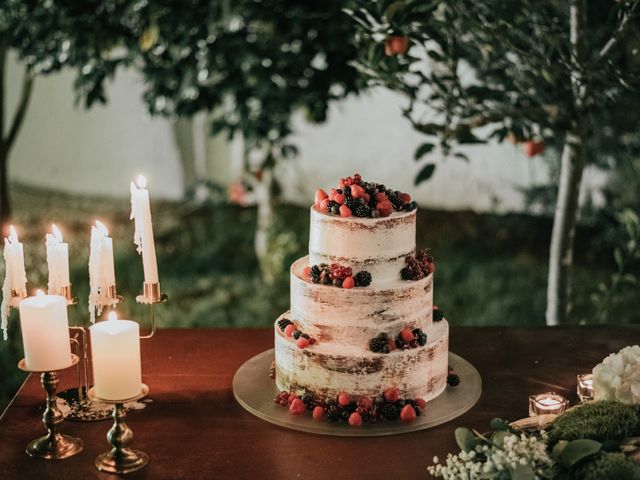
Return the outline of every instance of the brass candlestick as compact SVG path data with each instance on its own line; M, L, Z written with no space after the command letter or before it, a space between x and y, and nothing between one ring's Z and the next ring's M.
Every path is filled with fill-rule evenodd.
M114 422L107 434L107 439L112 446L111 450L99 455L95 459L95 466L100 471L116 474L124 474L138 470L146 466L150 460L146 453L128 448L133 440L133 432L124 421L126 413L122 405L126 402L131 402L142 398L147 395L149 390L147 385L142 384L140 394L131 398L122 400L114 400L102 399L96 396L95 388L90 389L88 394L91 400L114 404L113 415Z
M67 301L67 305L76 305L78 302L78 298L72 295L71 288L71 284L61 287L56 290L48 289L48 295L59 295L64 297Z
M136 297L136 301L137 303L150 305L151 313L151 328L149 334L139 337L142 339L147 339L154 336L156 329L155 308L155 304L164 302L168 300L168 296L161 291L159 282L155 283L149 283L145 282L143 285L143 294Z
M24 359L19 362L18 367L23 371L35 373L41 373L41 383L47 394L46 408L43 414L42 421L47 432L47 434L29 443L26 449L27 454L33 457L49 459L63 459L74 455L82 451L84 444L82 439L62 434L58 432L58 426L63 420L63 416L56 404L56 389L59 382L58 371L44 372L35 372L27 368ZM79 360L78 355L72 355L71 363L69 367L77 364Z

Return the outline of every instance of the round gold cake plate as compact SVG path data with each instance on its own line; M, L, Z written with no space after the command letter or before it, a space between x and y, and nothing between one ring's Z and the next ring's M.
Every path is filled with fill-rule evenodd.
M468 362L456 354L449 353L449 365L460 375L461 383L456 387L447 387L443 393L436 398L428 402L422 414L409 424L398 421L380 421L373 425L365 425L359 428L350 426L345 422L314 421L309 413L295 416L290 414L288 409L274 403L274 399L278 392L275 381L269 377L269 370L274 357L274 348L255 356L243 364L236 373L233 380L233 388L234 396L241 406L254 415L268 422L291 429L312 433L339 436L380 436L406 433L431 428L449 421L463 414L473 407L480 397L482 388L481 378L477 370Z

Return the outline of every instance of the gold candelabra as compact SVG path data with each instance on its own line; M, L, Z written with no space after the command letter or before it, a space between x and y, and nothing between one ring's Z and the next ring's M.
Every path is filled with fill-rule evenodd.
M25 450L30 456L35 457L49 459L63 459L74 455L82 451L84 444L82 439L63 434L58 431L58 426L64 419L62 414L58 408L56 402L56 391L59 380L58 371L40 372L33 371L26 367L26 362L24 359L19 362L18 367L23 371L41 374L41 383L47 394L46 407L42 419L47 434L30 442ZM77 364L79 360L78 356L72 354L71 363L67 368Z
M112 417L114 421L112 426L107 434L107 439L112 447L109 451L103 453L97 456L94 463L97 469L104 472L116 474L126 474L140 469L146 466L150 460L146 453L130 448L133 438L133 433L129 426L124 421L126 414L124 407L124 403L134 401L143 398L147 395L149 390L146 384L142 384L140 394L131 398L120 400L103 399L96 396L95 388L91 388L88 394L91 399L109 404L113 404L113 410Z

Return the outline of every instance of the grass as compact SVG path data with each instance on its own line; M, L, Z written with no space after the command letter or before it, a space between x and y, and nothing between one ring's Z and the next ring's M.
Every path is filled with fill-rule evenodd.
M282 255L282 273L271 288L262 284L253 248L255 209L227 205L193 205L185 203L159 202L153 204L154 225L162 286L170 301L156 309L159 327L266 327L289 306L288 265L307 251L309 221L307 209L284 205L278 208L279 221L275 228ZM429 245L435 255L437 267L435 293L436 302L454 325L543 325L546 292L547 248L551 225L550 220L521 215L497 216L458 212L420 211L418 228L418 246ZM127 300L117 308L121 318L133 318L145 324L149 312L135 304L135 296L140 293L143 280L142 265L132 242L133 227L128 218L129 199L83 197L17 186L13 190L16 223L25 246L25 258L30 290L45 286L47 272L44 244L45 231L53 221L61 227L70 246L71 272L74 293L80 298L80 304L69 309L71 324L87 325L88 272L87 268L90 225L97 217L110 227L114 243L118 290ZM612 253L592 246L597 231L581 230L577 238L574 283L574 312L572 323L591 323L593 309L589 297L599 282L606 281L613 268ZM0 406L5 405L24 377L15 366L22 353L18 319L14 312L10 321L10 340L0 347ZM618 301L610 316L619 323L631 323L637 306L637 289Z

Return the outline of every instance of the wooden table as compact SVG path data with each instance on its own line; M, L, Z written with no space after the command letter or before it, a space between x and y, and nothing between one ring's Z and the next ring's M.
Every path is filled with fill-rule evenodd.
M149 385L153 402L145 408L126 417L135 434L134 447L149 453L152 461L147 468L126 477L133 479L368 479L423 479L434 455L442 456L456 448L453 433L455 428L462 425L486 430L489 421L497 416L513 420L527 416L527 398L530 393L554 390L575 401L576 374L587 371L608 354L640 341L640 327L603 326L594 327L519 328L511 327L452 327L450 348L474 364L483 378L483 393L479 402L470 412L447 424L429 430L388 437L349 438L314 435L280 428L252 416L235 402L231 388L232 378L237 368L250 357L273 346L272 329L160 330L153 339L142 341L144 382ZM84 423L64 422L61 429L86 441L84 451L72 458L55 462L29 458L24 451L26 444L44 432L40 419L45 396L37 376L31 374L0 419L0 479L106 479L115 477L99 473L93 466L94 457L109 448L105 436L111 422ZM60 390L73 385L72 372L68 371L62 376Z

